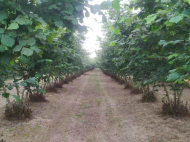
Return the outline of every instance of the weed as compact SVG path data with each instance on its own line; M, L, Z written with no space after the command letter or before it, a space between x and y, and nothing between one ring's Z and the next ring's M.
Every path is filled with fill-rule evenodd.
M74 116L78 117L82 117L85 113L84 111L82 114L77 114Z
M157 98L154 93L153 91L149 91L148 94L142 96L142 102L154 102L158 99Z
M15 118L19 120L22 119L30 118L32 113L32 110L30 109L28 104L27 104L23 106L23 104L21 103L13 102L12 104L12 108L11 108L7 105L6 104L5 113L5 118L7 118L9 120L13 118Z
M142 93L142 90L138 87L133 87L130 92L132 94L138 94Z
M121 121L121 118L114 118L113 122L114 120L114 123L116 123Z
M54 86L56 88L62 88L62 83L55 83Z
M183 100L179 105L175 105L172 100L171 103L169 103L166 101L162 100L163 104L162 109L163 114L166 115L170 115L178 117L185 117L190 116L189 107L188 109L188 104L187 101L185 105L183 102Z
M89 108L89 106L84 104L80 105L84 108Z
M53 92L57 93L57 91L55 87L56 86L49 85L51 86L47 86L46 88L46 92Z
M113 108L109 108L106 112L106 114L105 112L106 116L110 116L111 115L113 110L115 110Z
M45 95L42 93L32 93L34 94L30 94L29 97L32 102L45 102L48 100L45 99Z
M125 83L124 87L126 88L124 89L132 89L132 85L131 87L130 83L126 82L128 83Z

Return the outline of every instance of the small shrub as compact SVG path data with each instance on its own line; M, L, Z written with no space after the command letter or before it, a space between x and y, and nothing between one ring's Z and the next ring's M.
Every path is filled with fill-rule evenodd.
M172 100L171 102L171 106L170 108L170 104L166 101L163 100L162 103L163 101L162 109L162 113L165 115L170 115L178 117L185 117L190 116L189 107L188 109L188 104L187 101L185 105L183 102L184 101L182 101L179 106L175 105Z
M46 92L53 92L57 93L57 91L55 87L50 85L51 86L46 87Z
M153 91L149 91L148 94L142 96L142 102L154 102L158 99L157 98L154 93Z
M33 93L29 95L30 100L33 102L45 102L48 100L45 99L45 95L42 93Z
M27 104L24 106L22 106L22 103L13 102L12 104L12 108L10 108L7 104L5 110L5 114L4 114L6 119L10 120L11 119L15 119L15 118L19 120L25 119L27 118L31 118L32 110L30 109L28 104Z
M121 85L125 84L125 81L121 79L119 79L119 84Z
M131 89L133 87L129 84L131 83L126 82L128 83L124 83L126 84L124 85L125 89Z
M69 81L67 77L64 81L64 84L69 84Z
M54 86L56 88L62 88L62 83L55 83Z
M132 94L138 94L142 93L142 90L141 89L137 87L133 87L130 92Z

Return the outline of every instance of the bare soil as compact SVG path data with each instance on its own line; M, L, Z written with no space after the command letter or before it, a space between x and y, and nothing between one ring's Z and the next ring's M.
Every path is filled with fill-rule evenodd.
M115 82L109 77L105 75L99 70L95 70L86 73L69 84L64 85L62 89L58 89L58 93L47 94L47 98L48 102L44 103L32 103L31 107L33 111L33 117L31 120L21 121L7 121L1 115L0 122L0 141L2 138L8 142L190 142L190 118L184 118L182 119L163 116L160 112L162 103L158 101L155 103L140 103L141 95L131 95L129 90L125 90L124 87ZM0 114L3 114L4 108L0 106Z

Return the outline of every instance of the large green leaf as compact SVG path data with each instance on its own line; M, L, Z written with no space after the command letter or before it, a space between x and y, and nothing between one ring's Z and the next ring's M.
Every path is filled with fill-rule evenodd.
M32 37L30 37L30 38L22 40L23 39L19 40L19 44L23 46L28 45L32 46L36 43L36 39Z
M1 95L5 98L9 98L10 94L11 93L4 93Z
M11 60L11 55L8 53L4 55L1 57L1 63L9 65Z
M19 27L17 23L13 23L7 28L10 30L14 29L18 29Z
M75 9L78 11L82 11L84 7L83 5L78 5L74 7L76 8Z
M112 42L111 42L110 46L113 46L117 43L114 41Z
M15 95L12 95L15 99L18 104L20 100L20 98Z
M12 47L13 46L15 42L14 38L11 37L7 35L3 34L1 39L1 43L2 43L7 46L10 47Z
M8 18L8 12L5 8L4 10L1 10L0 13L0 21L1 21Z
M145 19L147 20L147 24L149 24L154 21L157 17L157 15L153 14L154 15L150 15Z
M169 78L168 76L167 82L177 81L176 80L181 76L176 72L169 74Z
M113 4L109 1L105 1L101 3L100 7L102 10L106 10Z
M39 53L41 51L37 46L33 46L29 48L33 50L37 53Z
M48 25L47 24L41 17L38 17L36 20L42 24L44 26Z
M4 30L4 28L0 28L0 34L4 33L5 28Z
M33 50L32 50L28 48L26 48L24 47L21 52L23 55L30 56L33 54Z
M190 6L190 0L184 0L187 1L189 4Z
M127 17L125 20L125 24L128 26L130 26L132 22L132 18L131 17Z
M22 25L32 25L33 22L32 21L28 19L23 17L24 16L18 16L15 21L19 24Z
M183 21L184 16L183 15L180 15L173 17L168 21L172 23L177 23L181 21L182 19Z
M4 52L9 49L8 48L8 47L4 45L0 45L0 52Z
M115 29L114 34L119 34L120 33L120 29Z
M22 47L22 45L17 45L14 49L13 47L13 52L17 52L21 51Z
M63 22L61 21L57 21L53 23L58 27L63 27Z
M112 3L112 7L117 10L121 9L120 8L120 5L119 0L113 0Z
M161 0L162 3L170 3L172 1L170 0Z

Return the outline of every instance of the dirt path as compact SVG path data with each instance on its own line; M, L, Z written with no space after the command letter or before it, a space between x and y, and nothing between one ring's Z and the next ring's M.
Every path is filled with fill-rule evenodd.
M189 118L182 119L176 119L168 117L164 117L160 114L161 102L153 103L142 103L139 101L142 95L131 95L129 90L123 90L124 87L113 81L110 77L106 76L99 70L94 70L83 75L68 85L64 85L62 89L59 89L58 93L52 94L48 94L48 103L38 103L32 104L33 114L34 118L25 122L9 122L3 119L3 116L0 120L0 137L11 142L190 142L190 123ZM1 109L0 113L2 113Z

